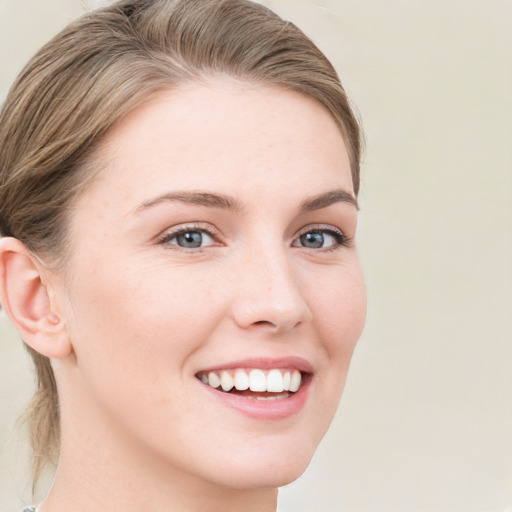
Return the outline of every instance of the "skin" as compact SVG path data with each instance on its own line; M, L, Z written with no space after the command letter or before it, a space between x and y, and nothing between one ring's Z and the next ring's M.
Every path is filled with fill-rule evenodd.
M353 193L348 154L336 123L320 104L300 94L276 87L209 83L161 94L120 122L108 133L96 157L100 171L89 187L78 197L69 218L72 249L65 272L54 275L34 261L46 294L46 306L35 311L61 327L52 361L59 389L62 418L61 456L53 489L38 510L43 512L71 510L153 511L162 510L276 510L277 487L294 480L305 470L337 408L354 348L365 322L365 291L354 240L358 210L349 199ZM273 358L297 356L309 361L313 369L306 402L299 412L281 420L251 418L214 400L195 375L204 369L247 358ZM199 192L231 197L231 208L161 198L163 194ZM182 228L203 234L203 247L181 248L175 234ZM332 204L304 211L304 203L329 191L343 191ZM305 247L300 236L312 232L324 235L322 248ZM34 342L41 352L50 350L51 335ZM341 244L330 231L342 232Z

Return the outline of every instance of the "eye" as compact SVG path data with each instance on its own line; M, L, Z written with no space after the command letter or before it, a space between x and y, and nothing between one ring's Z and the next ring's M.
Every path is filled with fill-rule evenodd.
M303 247L309 249L334 249L341 245L348 245L348 240L342 232L334 229L335 228L323 229L317 228L319 229L310 229L309 231L305 232L298 237L292 246L299 247Z
M203 229L184 228L176 232L166 234L159 243L163 244L174 245L186 249L196 249L213 245L215 242L212 235L207 231Z

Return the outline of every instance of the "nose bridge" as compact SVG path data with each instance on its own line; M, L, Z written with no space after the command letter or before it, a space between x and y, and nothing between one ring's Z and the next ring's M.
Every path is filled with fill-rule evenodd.
M299 279L291 264L289 251L282 242L271 244L268 239L266 243L262 243L256 247L248 248L240 268L240 288L235 307L235 319L240 326L244 327L257 326L269 328L276 332L281 332L289 330L310 318L311 314L301 290Z

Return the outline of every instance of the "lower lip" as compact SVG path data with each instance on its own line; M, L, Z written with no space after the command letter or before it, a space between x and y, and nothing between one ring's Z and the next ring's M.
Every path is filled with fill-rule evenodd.
M287 398L279 399L263 400L251 399L221 391L204 384L198 381L202 388L214 398L218 400L226 406L239 411L249 417L262 420L278 420L290 417L298 413L304 406L307 400L309 387L311 378L307 378L302 384L298 391Z

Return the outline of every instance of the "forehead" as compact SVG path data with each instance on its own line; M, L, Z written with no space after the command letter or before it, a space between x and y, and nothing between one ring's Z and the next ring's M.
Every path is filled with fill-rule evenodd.
M162 193L162 188L175 189L199 188L222 192L231 191L238 195L249 194L258 186L293 188L297 185L324 188L340 187L352 192L349 159L341 133L333 118L320 103L297 92L273 86L230 84L197 85L191 87L162 92L116 124L104 139L97 156L104 168L91 188L102 188L132 195Z

